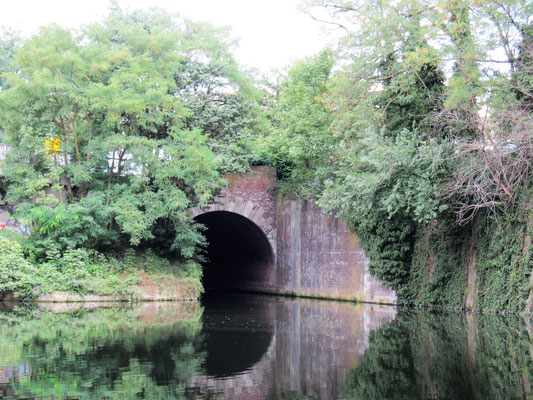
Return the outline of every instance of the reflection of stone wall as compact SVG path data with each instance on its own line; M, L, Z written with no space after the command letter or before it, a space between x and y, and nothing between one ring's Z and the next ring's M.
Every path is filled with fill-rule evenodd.
M270 346L261 359L253 367L239 375L226 378L217 378L206 376L197 376L192 379L190 387L209 387L215 398L242 399L264 399L298 396L318 396L325 399L336 399L342 394L349 371L358 366L358 361L368 347L370 333L385 323L392 321L396 315L396 309L391 307L365 304L355 305L351 303L321 302L297 299L292 301L273 301L275 308L275 332Z
M383 306L342 303L326 303L302 300L297 300L291 303L283 303L292 310L283 308L279 311L286 314L286 318L278 318L276 356L278 360L275 376L277 387L289 388L292 394L309 396L318 395L322 398L336 398L340 396L350 370L356 368L359 360L369 345L369 336L371 331L395 318L396 312L394 308Z

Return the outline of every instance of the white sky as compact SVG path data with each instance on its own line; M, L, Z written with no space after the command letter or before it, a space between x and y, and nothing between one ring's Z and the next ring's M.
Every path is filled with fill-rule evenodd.
M215 26L230 26L234 37L239 38L239 46L235 51L236 59L243 65L266 72L274 68L284 68L291 62L316 53L324 47L328 40L319 23L297 10L298 0L120 0L119 4L124 8L136 9L158 7L194 20L211 22ZM100 19L106 14L110 4L108 0L2 0L0 10L0 25L18 29L25 36L37 31L39 26L55 23L67 27L76 27Z

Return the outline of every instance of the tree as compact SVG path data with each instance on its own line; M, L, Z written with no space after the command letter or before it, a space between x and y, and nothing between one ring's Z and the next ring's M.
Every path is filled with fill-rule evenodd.
M2 74L13 70L14 67L13 62L13 58L14 52L17 47L20 40L17 33L11 29L2 28L0 31L0 90L5 89L6 82L2 76Z
M214 152L219 171L243 172L248 166L251 160L252 149L251 144L257 137L258 132L257 119L258 110L256 90L246 76L239 71L235 62L230 56L220 49L215 49L206 61L205 55L199 57L196 49L190 53L180 72L176 74L177 93L191 113L184 121L187 128L199 127L208 137L207 146Z
M13 54L18 44L19 40L17 33L13 31L8 29L2 28L0 31L0 91L6 89L6 83L3 74L7 72L11 72L14 68L13 61ZM0 143L6 142L7 138L6 131L2 128L0 128Z
M89 244L100 249L129 245L136 246L154 238L154 229L162 224L169 227L167 232L173 236L171 249L184 257L192 257L202 240L200 233L185 212L188 207L205 205L222 183L212 151L208 147L203 125L198 127L190 97L180 94L180 82L193 71L190 57L199 41L208 40L214 46L222 45L215 36L206 37L185 20L181 24L161 11L129 13L116 8L104 22L90 25L78 33L55 26L47 27L23 43L13 56L19 72L3 74L9 87L0 93L0 122L5 128L14 147L4 168L5 177L10 183L7 199L23 202L17 209L19 218L32 216L32 237L40 244L40 257L47 246L76 247ZM46 154L45 141L59 138L61 150L58 154ZM59 203L64 203L64 211L51 209ZM61 193L64 186L66 197Z
M533 110L533 24L529 24L521 27L522 36L522 40L519 46L519 54L515 64L516 66L513 72L511 82L512 88L516 95L523 109L530 112Z
M479 133L475 138L458 142L455 158L457 164L451 179L444 187L443 194L446 200L450 202L456 212L459 224L470 223L481 210L497 214L499 210L511 209L519 204L521 193L530 186L533 167L533 122L531 118L531 87L533 72L531 60L533 53L530 25L526 25L520 29L525 34L519 46L519 56L514 62L513 72L510 77L502 76L492 80L492 89L487 104L490 111L490 118L485 118L477 128Z
M385 135L394 137L403 130L408 130L424 138L429 136L428 116L443 109L444 75L439 66L439 60L435 57L434 50L428 44L423 35L418 16L408 18L418 21L407 26L412 30L406 33L407 38L399 50L389 54L379 65L379 70L382 77L382 86L381 91L376 100L376 105L383 110L382 123L385 131Z
M479 135L480 118L479 111L485 104L492 80L503 72L508 76L516 67L518 45L523 35L524 27L530 23L533 7L527 0L482 1L464 0L437 0L381 1L307 0L305 8L313 17L341 27L347 32L340 45L340 53L343 57L349 79L354 89L350 109L371 98L376 93L388 86L393 94L400 95L399 102L403 93L409 93L408 84L401 76L414 76L424 65L444 70L447 78L446 91L442 93L440 101L444 106L434 110L431 125L436 136L449 135L471 139ZM382 110L387 108L380 103Z
M325 170L330 163L332 154L331 147L335 145L336 141L329 130L333 114L325 101L328 91L329 79L333 65L333 54L329 51L324 51L316 56L297 63L289 72L287 77L277 88L277 101L272 114L272 130L268 142L269 147L280 177L288 181L292 191L306 197L316 197L322 189Z
M408 280L415 231L449 208L454 208L462 222L468 223L477 210L511 204L529 180L531 153L530 116L520 111L507 86L513 81L509 72L528 64L518 61L518 41L530 19L531 4L521 0L492 1L448 0L371 1L307 0L304 8L313 18L343 29L346 33L338 45L335 73L329 78L328 90L321 100L333 114L326 130L334 141L320 149L307 148L320 165L309 166L308 176L321 176L322 190L315 191L319 204L343 218L358 235L370 259L370 269L386 283L399 289ZM498 48L505 48L506 59L496 58ZM329 154L324 159L315 154Z

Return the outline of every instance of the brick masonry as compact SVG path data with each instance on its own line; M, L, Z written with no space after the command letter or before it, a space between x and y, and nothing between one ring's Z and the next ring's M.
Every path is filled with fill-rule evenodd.
M262 229L271 245L275 258L274 264L269 266L263 282L255 282L243 288L277 293L394 304L398 300L393 290L386 288L368 272L368 261L356 235L351 232L343 221L322 211L314 202L294 199L276 191L276 179L274 167L254 167L250 173L242 174L226 174L228 186L222 190L213 203L204 209L190 209L191 217L212 211L227 211L239 214L249 219Z

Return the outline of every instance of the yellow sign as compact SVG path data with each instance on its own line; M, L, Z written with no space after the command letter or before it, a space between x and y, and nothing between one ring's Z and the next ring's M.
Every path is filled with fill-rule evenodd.
M45 141L45 146L47 150L46 155L49 156L58 155L60 152L60 141L59 137L54 139L48 140Z

